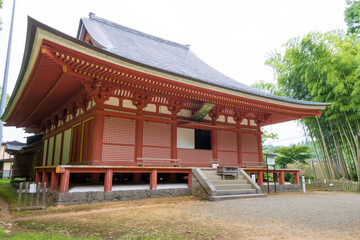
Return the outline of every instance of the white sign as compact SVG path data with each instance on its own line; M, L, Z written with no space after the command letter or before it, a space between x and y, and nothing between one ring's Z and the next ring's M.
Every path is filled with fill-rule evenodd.
M252 174L251 177L254 183L255 182L256 182L255 174Z
M30 184L29 191L29 193L36 193L36 184L34 183L32 184Z
M267 160L267 164L270 165L275 165L275 157L268 157Z

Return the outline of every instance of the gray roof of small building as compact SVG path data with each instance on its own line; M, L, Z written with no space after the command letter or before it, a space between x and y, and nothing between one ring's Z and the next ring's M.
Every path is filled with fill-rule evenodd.
M203 61L192 52L187 45L183 45L144 33L121 25L99 17L90 12L89 18L81 18L77 38L80 39L83 30L82 23L91 37L99 47L123 58L164 71L202 82L223 87L245 93L292 103L311 105L331 105L326 103L319 103L293 99L273 95L245 85L221 73L210 66Z
M22 148L27 144L16 141L12 141L14 142L7 142L6 145L6 150L13 151L18 151L22 149Z

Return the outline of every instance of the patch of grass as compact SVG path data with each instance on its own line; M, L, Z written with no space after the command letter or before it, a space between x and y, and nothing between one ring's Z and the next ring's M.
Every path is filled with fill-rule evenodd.
M0 179L0 184L9 184L10 183L10 179Z
M86 238L80 237L82 238L77 238L69 236L66 236L58 234L54 234L36 233L30 233L32 232L22 233L18 232L6 233L2 230L0 230L0 239L7 240L24 240L22 239L31 240L79 240L94 239L92 238Z
M76 226L64 224L65 223L55 222L45 222L47 223L32 220L30 221L18 221L17 224L18 229L21 229L26 231L27 233L32 232L36 232L39 234L43 234L50 237L55 237L55 238L43 238L46 239L87 239L91 240L100 239L98 238L94 238L89 236L89 232L85 229L77 228ZM56 238L58 236L62 237L60 238ZM77 237L71 237L73 236L79 236ZM1 236L0 234L0 239L2 239Z
M13 187L10 183L1 183L0 181L0 196L8 203L12 209L15 205L16 206L18 199L17 189Z

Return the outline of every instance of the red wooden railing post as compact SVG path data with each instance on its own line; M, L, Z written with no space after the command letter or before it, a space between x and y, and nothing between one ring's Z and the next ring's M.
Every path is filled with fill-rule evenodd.
M189 172L188 175L188 188L191 188L192 184L192 172Z
M284 171L280 171L279 176L279 183L280 185L284 185L285 184Z
M133 173L133 181L136 182L141 182L141 173Z
M42 181L42 178L41 180L42 176L39 170L40 169L36 169L35 174L35 183L37 184Z
M104 185L104 192L111 191L112 189L113 173L113 169L107 169L105 174Z
M300 184L300 176L299 171L296 171L294 174L294 183L296 184Z
M263 173L264 175L263 171L260 170L258 174L257 184L260 186L264 185L263 184L263 175L264 177Z
M69 185L70 173L70 169L65 169L65 172L61 174L60 189L60 193L68 193Z
M150 189L156 189L157 187L157 170L153 169L155 170L151 170L150 177Z
M59 180L59 174L56 173L56 169L54 169L56 168L52 169L51 176L51 190L58 190Z
M43 187L45 182L48 187L49 178L48 180L48 175L45 168L44 170L43 168L42 177L42 186L43 184Z

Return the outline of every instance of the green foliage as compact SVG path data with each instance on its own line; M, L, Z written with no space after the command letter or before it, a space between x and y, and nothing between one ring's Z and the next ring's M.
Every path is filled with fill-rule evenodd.
M90 239L90 238L85 238L81 237L82 238L76 238L69 236L65 236L58 234L54 234L34 233L29 233L31 232L25 233L17 233L19 232L6 233L2 230L0 230L0 239L9 240L25 240L23 239L32 240L81 240ZM95 238L91 238L91 239L94 239Z
M275 133L268 133L267 131L263 130L262 131L262 144L264 144L264 142L268 139L277 139L279 138L277 134Z
M287 147L281 147L277 149L274 150L274 153L278 155L276 159L277 165L281 166L280 167L280 168L284 168L289 164L296 162L301 162L299 163L308 164L304 161L309 158L310 158L310 156L309 151L307 146L298 146L294 145Z
M359 31L360 23L359 25L360 18L359 20L360 12L360 1L352 0L348 0L346 1L348 6L345 11L345 21L348 28L348 32L351 33L356 33Z
M265 92L270 93L274 95L280 96L284 96L284 94L279 86L279 85L272 83L266 82L262 80L259 81L252 84L251 83L251 87L261 90Z

